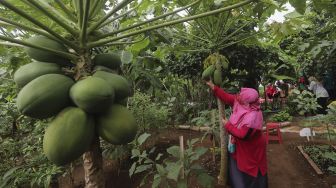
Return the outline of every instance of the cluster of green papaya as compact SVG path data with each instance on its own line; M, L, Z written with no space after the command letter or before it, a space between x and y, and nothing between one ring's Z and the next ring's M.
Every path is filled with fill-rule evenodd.
M70 61L48 51L30 48L25 49L29 56L36 61L25 65L19 68L14 75L14 80L20 89L17 99L17 107L21 113L32 118L43 119L55 116L46 129L43 142L43 149L48 159L58 165L64 165L74 160L88 150L96 133L102 138L112 144L124 144L133 140L136 134L137 130L135 119L132 114L123 104L130 95L130 86L128 81L123 77L115 73L122 63L118 55L112 53L104 54L98 54L92 59L92 63L95 67L92 75L76 81L64 74L62 67ZM60 51L65 51L66 49L62 44L48 38L39 36L28 39L35 44Z
M228 69L229 62L226 57L220 54L216 53L215 53L213 54L212 54L205 59L203 64L206 67L202 74L202 79L205 80L213 80L213 83L220 86L223 82L222 78L223 76L222 74L224 70Z

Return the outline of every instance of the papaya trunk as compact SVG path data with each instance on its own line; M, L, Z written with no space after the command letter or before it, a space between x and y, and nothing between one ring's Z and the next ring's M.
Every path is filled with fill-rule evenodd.
M220 135L220 143L221 153L220 170L218 180L218 184L226 186L228 174L228 157L227 144L228 136L226 132L223 127L222 120L223 116L225 119L225 108L223 103L217 97L217 103L219 111L219 117Z
M266 89L266 85L263 85L264 95L265 102L264 100L265 105L265 109L266 111L268 106L266 105L268 105L267 102L267 98Z
M88 188L105 188L105 179L103 171L103 161L102 154L100 146L99 137L95 136L95 137L89 150L83 154L83 164L85 176L85 187Z

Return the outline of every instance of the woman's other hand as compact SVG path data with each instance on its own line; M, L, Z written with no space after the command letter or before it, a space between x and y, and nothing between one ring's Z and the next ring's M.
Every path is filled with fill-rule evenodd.
M228 121L227 119L223 118L222 119L223 126L225 126Z
M214 83L213 85L212 81L206 81L206 83L213 91L214 87Z

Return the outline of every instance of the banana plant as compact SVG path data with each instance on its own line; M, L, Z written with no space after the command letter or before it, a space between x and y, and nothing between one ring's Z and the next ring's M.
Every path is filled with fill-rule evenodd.
M149 18L140 14L148 10L149 5L154 2L147 0L142 1L126 0L117 1L97 0L50 0L46 1L28 0L0 0L0 28L4 31L0 35L0 44L15 47L22 47L26 49L33 49L48 53L68 60L63 66L69 76L77 81L84 77L89 76L93 73L93 66L92 57L102 50L119 46L136 43L142 38L146 32L192 20L213 15L232 10L252 2L254 0L244 0L230 5L208 10L187 16L176 16L177 13L188 10L200 4L201 0L199 0L180 6L164 1L156 2L169 6L168 11L160 6L158 15L154 14ZM105 183L102 168L102 156L100 146L99 138L96 134L89 150L83 154L86 187L105 187ZM25 40L26 35L42 36L50 40L58 42L64 46L64 50L60 49L55 49L47 45L40 45L31 40ZM10 35L13 31L22 33L21 37L14 38Z

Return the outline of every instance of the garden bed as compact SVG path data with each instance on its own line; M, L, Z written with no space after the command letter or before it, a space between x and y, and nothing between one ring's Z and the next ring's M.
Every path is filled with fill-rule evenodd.
M336 176L330 176L326 174L322 176L317 176L315 172L308 168L306 161L303 161L301 154L297 149L296 145L304 145L308 144L305 139L294 133L285 133L283 136L284 144L268 144L269 187L274 188L293 187L316 188L314 187L325 188L329 188L336 183ZM132 161L128 160L121 164L112 164L111 161L106 160L104 164L104 168L106 180L106 186L113 188L127 187L128 188L138 188L145 174L140 174L129 178L129 171ZM194 131L177 129L167 129L156 132L152 132L153 137L151 137L145 142L145 147L148 148L155 146L160 150L156 151L163 153L167 147L174 145L178 145L178 139L180 135L183 135L185 139L202 138L204 133L198 131ZM74 172L74 183L72 186L69 181L69 177L60 177L59 184L54 186L56 188L66 188L71 187L80 188L84 187L84 172L82 166L77 166ZM216 155L215 164L212 160L212 155L210 150L201 158L197 162L205 168L212 177L217 178L219 170L219 155ZM207 137L203 142L197 144L196 148L201 146L210 148L213 145ZM189 187L200 187L197 183L196 177L190 177L189 182L190 182ZM152 183L149 180L143 188L150 188ZM220 188L223 186L215 185L215 188ZM317 139L313 142L317 143Z
M308 145L306 146L298 146L298 148L302 154L315 171L316 173L320 175L325 174L332 175L336 175L336 149L334 146L328 145Z

